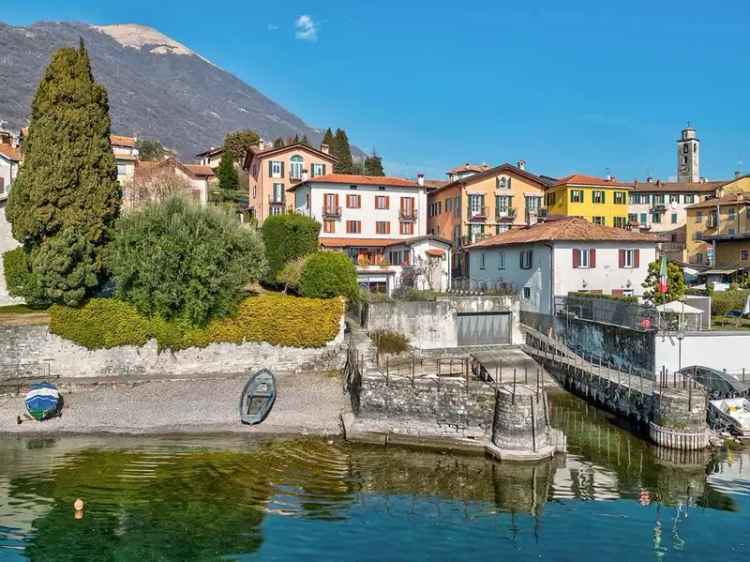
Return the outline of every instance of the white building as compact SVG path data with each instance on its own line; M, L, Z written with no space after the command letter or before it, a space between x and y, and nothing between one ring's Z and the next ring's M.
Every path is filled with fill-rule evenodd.
M0 144L0 200L6 200L10 190L18 174L19 166L21 159L21 155L19 150L9 144Z
M642 284L648 275L648 264L656 259L657 240L655 235L594 224L580 218L566 217L502 233L468 247L472 286L489 288L508 287L518 294L522 310L544 314L554 314L554 297L565 296L570 292L586 292L616 295L643 295Z
M632 190L629 194L629 224L641 228L646 228L654 232L663 232L670 231L685 225L687 220L686 207L705 200L716 195L717 191L727 182L723 181L681 182L663 182L659 180L653 181L649 179L645 182L634 182Z
M117 135L111 135L110 139L114 156L116 161L118 180L121 184L133 180L135 173L135 166L139 156L139 152L136 146L137 138Z
M427 236L427 189L421 176L415 181L401 178L331 174L302 181L288 190L294 197L295 211L314 217L322 224L320 239L321 247L345 251L356 264L360 283L371 290L389 294L407 281L416 287L444 291L450 288L451 245L449 241Z

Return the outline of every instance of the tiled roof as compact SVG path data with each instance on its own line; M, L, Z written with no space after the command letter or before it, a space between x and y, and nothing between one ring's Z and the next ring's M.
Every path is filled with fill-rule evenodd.
M117 135L110 135L110 140L112 145L122 146L129 147L135 147L136 139L132 137L123 136Z
M637 181L633 183L633 191L638 192L655 192L659 193L680 192L710 193L729 182L725 181L689 182L641 182Z
M245 169L249 169L249 165L253 158L265 158L274 154L294 150L304 150L312 153L321 158L326 159L332 163L336 161L335 157L331 154L322 151L300 142L294 144L281 147L272 147L267 149L256 151L251 150L247 152L243 166Z
M750 204L750 193L730 193L732 194L727 194L719 198L711 198L701 202L685 207L688 209L693 209L710 208L715 209L718 205L723 206L727 205L746 204Z
M479 164L465 163L465 164L457 166L448 171L448 174L455 174L469 172L473 172L477 173L485 171L491 167L485 163Z
M194 164L183 164L184 168L188 170L194 175L199 176L212 177L215 175L211 167L207 166L200 165Z
M632 184L618 181L614 179L610 180L605 178L601 178L582 174L573 174L560 179L552 185L555 187L571 185L576 186L609 187L625 189L632 189Z
M427 241L432 241L440 243L450 247L452 242L442 238L430 235L425 235L408 238L356 238L320 237L320 244L325 247L330 248L359 247L384 247L404 245L410 245L418 242Z
M438 189L444 187L449 183L448 181L440 180L424 179L424 184L426 188L433 189Z
M468 248L492 247L553 241L590 241L657 242L657 237L652 234L594 224L584 219L573 217L567 217L561 219L540 223L527 228L513 229L476 243Z
M326 183L350 185L370 185L388 187L407 187L418 188L416 180L411 180L397 177L381 176L372 176L341 174L328 174L323 176L317 176L295 185L288 189L288 191L293 191L302 185L310 183Z
M212 148L202 152L198 154L196 154L195 158L200 158L206 156L215 156L223 153L225 148L221 147L217 147L219 148Z
M505 172L512 173L536 183L543 187L548 187L550 184L539 176L508 163L505 163L495 167L487 169L477 174L450 182L438 189L462 185L468 185Z
M0 144L0 153L6 158L17 162L21 161L21 154L19 150L7 144Z

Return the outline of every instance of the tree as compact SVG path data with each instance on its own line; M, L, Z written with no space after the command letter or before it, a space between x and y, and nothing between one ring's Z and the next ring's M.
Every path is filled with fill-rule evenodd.
M353 161L350 173L357 175L366 175L365 166L365 161L362 159L357 159Z
M331 152L336 159L334 166L334 173L348 174L353 172L353 164L351 150L346 132L342 129L337 129L335 135Z
M110 143L110 121L107 91L94 81L87 52L82 41L79 49L63 48L55 52L38 88L32 104L29 134L25 141L25 161L9 197L6 211L15 238L24 245L38 284L38 296L70 304L91 294L104 280L105 248L110 239L111 229L120 212L121 189L117 179L117 169ZM75 253L53 239L64 234L66 240L75 240ZM36 271L40 265L39 252L55 263ZM60 256L53 255L55 251L63 252ZM87 263L68 263L79 260Z
M307 136L305 135L303 135L302 140L301 138L300 143L307 146L311 146L311 144Z
M271 283L278 283L277 275L289 261L317 251L319 245L318 238L321 226L315 219L299 214L292 213L268 217L263 223L262 230L268 264L268 272L267 281Z
M334 142L334 136L330 128L327 128L327 129L323 137L322 143L320 144L324 144L328 146L331 151L333 149Z
M134 305L141 314L169 319L177 318L191 325L202 325L212 318L225 316L235 311L247 284L262 277L267 272L262 243L257 231L240 224L225 212L215 207L200 207L180 197L173 197L162 203L147 205L143 210L127 214L118 221L111 247L111 268L116 284L116 293L118 297Z
M373 148L373 153L364 160L364 169L365 175L372 176L386 176L382 165L382 157L378 156Z
M285 146L285 142L284 142L283 138L280 137L275 140L274 139L273 146L275 148L281 148Z
M648 264L648 276L641 286L645 289L643 296L645 300L655 305L663 304L669 302L682 299L685 293L685 284L683 271L676 263L668 262L668 289L667 293L660 293L658 289L659 283L660 260L657 260Z
M191 192L191 185L189 181L175 173L174 166L169 163L164 163L162 168L155 170L149 174L140 175L127 185L123 191L123 205L131 210L143 207L147 203L161 202L173 195L182 194L187 194Z
M338 296L342 296L352 300L358 300L359 292L355 267L351 259L345 254L341 252L335 252L323 251L309 256L305 262L300 282L300 288L303 296L313 298L332 298Z
M147 161L158 161L163 159L164 157L172 155L172 153L163 147L163 146L159 140L138 139L136 142L136 147L138 150L140 160Z
M277 275L277 280L279 283L284 285L283 293L286 294L290 288L295 291L298 290L301 280L302 273L305 265L306 257L298 257L287 262Z
M229 150L225 150L221 158L216 174L218 181L217 187L212 194L215 202L227 204L235 204L240 196L239 183L239 176L235 164L233 153Z
M254 131L249 129L245 129L229 133L225 136L224 147L225 151L229 151L235 161L239 161L243 160L247 152L254 147L258 145L260 138L258 134Z

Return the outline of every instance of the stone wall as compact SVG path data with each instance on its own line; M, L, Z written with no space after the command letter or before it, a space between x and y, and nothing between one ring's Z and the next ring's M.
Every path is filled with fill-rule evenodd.
M146 375L192 375L218 373L238 373L265 367L278 370L296 370L314 367L326 369L342 367L345 360L343 319L341 329L337 337L324 347L307 349L273 346L267 343L223 344L213 344L203 348L192 348L176 352L164 351L160 353L154 340L141 347L125 346L109 349L91 351L51 333L46 326L0 326L0 375L11 376L17 373L19 364L30 364L49 365L50 376L77 377Z
M449 377L419 377L415 378L396 376L387 377L379 371L371 370L362 375L359 396L359 415L363 417L384 417L397 420L412 420L464 427L477 427L488 433L491 429L493 420L495 400L495 389L488 384L477 381L469 381L467 386L465 379Z
M550 445L549 425L545 392L536 393L532 387L520 385L515 388L515 393L507 386L497 391L495 416L492 441L498 448L511 450L536 450Z

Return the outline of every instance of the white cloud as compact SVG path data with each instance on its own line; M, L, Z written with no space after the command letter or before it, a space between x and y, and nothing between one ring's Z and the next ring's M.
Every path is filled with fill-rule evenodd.
M314 21L310 15L300 15L295 22L295 37L300 40L309 41L317 41L318 35L318 22Z
M269 23L267 26L268 31L275 31L279 29L279 26L274 24Z

